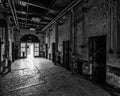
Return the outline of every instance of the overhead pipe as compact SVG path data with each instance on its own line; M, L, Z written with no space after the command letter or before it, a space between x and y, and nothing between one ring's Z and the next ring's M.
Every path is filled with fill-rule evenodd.
M51 7L52 8L54 5L56 0L52 0L52 2L48 8L47 7L47 12L44 14L47 15Z
M15 17L18 25L18 29L19 27L20 29L18 19L17 17L15 5L13 1L14 0L12 0L13 8L15 12L13 13L15 13Z
M28 4L27 7L27 14L28 12L29 6ZM27 20L26 21L25 29L27 26L27 22L28 24ZM27 18L28 16L28 14L27 15L26 13L26 20ZM26 2L29 3L29 0Z
M66 8L55 17L51 22L42 29L42 31L44 31L50 26L53 24L63 16L75 6L81 2L83 0L74 0L73 2L69 4Z
M22 1L23 0L20 0L21 4L21 11L23 11ZM22 30L23 28L23 20L22 21ZM22 17L23 19L23 14L22 13ZM24 13L25 12L23 12L23 13Z
M26 4L24 6L28 5L32 6L43 9L48 10L47 6L43 5L37 5L37 1L36 4L34 4L35 0L32 4L32 2L28 2L22 1L21 4L24 2ZM49 10L57 11L59 10L50 9Z
M45 12L46 13L41 16L43 18L40 18L44 20L46 18L47 19L51 19L53 18L44 17L48 15L50 8L52 8L54 5L56 0L52 0L52 1L48 8L47 7L47 11ZM40 24L41 24L41 23L40 22Z
M13 16L14 21L16 26L18 26L17 22L16 21L15 15L13 10L12 7L10 0L8 0L8 2L10 6L11 11Z

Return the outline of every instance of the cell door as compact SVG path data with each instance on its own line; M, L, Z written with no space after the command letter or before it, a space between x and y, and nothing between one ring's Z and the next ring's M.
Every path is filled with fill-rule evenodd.
M12 62L14 62L15 58L15 44L16 43L12 42Z
M45 44L45 51L46 57L48 60L48 44Z
M1 64L1 56L2 58L1 54L2 56L1 51L1 37L0 40L0 66Z
M91 37L89 39L89 61L91 65L92 63L92 79L98 83L102 85L106 84L106 37L104 34L103 36L99 36Z
M69 59L69 41L63 41L63 67L64 67L68 70L70 70Z
M55 51L55 45L56 47L55 43L52 43L52 60L55 64L56 60L56 56Z

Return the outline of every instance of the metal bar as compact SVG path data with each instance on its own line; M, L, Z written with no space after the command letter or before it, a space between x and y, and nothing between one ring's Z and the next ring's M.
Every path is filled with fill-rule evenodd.
M27 5L27 13L28 13L29 5ZM28 15L28 14L26 14L26 18L27 19ZM29 3L29 0L27 0L27 3ZM26 23L27 24L28 23L27 20L26 19ZM26 25L25 24L25 26L26 29Z
M24 23L21 22L20 25L22 24L25 25L36 26L38 25L34 24L26 23L28 24Z
M30 3L30 2L26 4L36 7L43 9L48 10L48 7L49 6L46 6L37 2L33 1ZM49 10L59 12L59 10L51 9L49 9Z
M11 11L13 16L14 21L16 25L17 27L18 25L16 21L15 15L13 10L12 7L10 0L8 0L8 2L10 6Z
M52 0L52 2L48 8L47 9L46 13L41 16L44 17L47 16L50 9L51 8L54 6L56 0ZM43 19L44 19L45 18L43 18Z
M18 19L23 20L32 20L30 19L22 18L18 17Z
M22 10L23 12L23 6L21 4L21 11L17 11L19 14ZM23 20L22 22L22 29L23 27ZM23 14L21 15L22 17L23 19ZM22 2L22 0L19 1Z
M42 29L42 31L46 30L49 26L53 24L59 19L63 16L75 6L83 0L74 0L73 2L69 4L66 8L55 17L49 24Z
M15 17L19 28L19 24L16 12L15 3L14 4L13 0L12 1L13 7L13 8L15 12L14 11L15 15Z
M23 14L27 14L32 15L32 13L28 13L24 11L15 11L18 13Z
M23 14L27 15L25 14L32 15L38 15L33 17L41 18L42 14L35 12L29 12L31 13L25 12L24 14L24 11L15 11L18 12L19 14ZM53 17L49 17L45 16L44 19L46 19L51 20L52 18Z

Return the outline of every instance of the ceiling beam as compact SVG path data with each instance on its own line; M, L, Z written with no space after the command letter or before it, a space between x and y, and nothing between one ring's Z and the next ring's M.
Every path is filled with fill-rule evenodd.
M37 2L33 0L30 0L30 2L25 2L27 1L23 0L23 2L31 6L32 6L43 9L48 10L48 9L52 11L59 12L61 11L57 9L49 9L49 6L47 6L41 3Z
M31 12L19 11L15 11L20 14L24 14L25 16L25 14L32 15L32 13Z
M45 21L39 23L43 24L48 24L48 22L43 22Z
M18 17L19 20L26 20L31 21L31 19L22 18ZM43 21L39 23L43 24L48 24L50 22L46 22ZM37 24L36 23L36 25L37 25Z
M26 27L22 25L31 26L36 28L37 26L37 29L40 29L45 27L46 26L42 24L42 25L35 24L29 23L19 22L19 25L23 27ZM14 22L13 21L13 23L14 23Z
M23 22L19 22L20 25L24 25L33 26L40 26L37 24L27 23ZM13 24L15 23L13 22L12 22Z
M18 17L19 20L32 20L30 19L24 18Z
M55 23L63 16L72 9L74 8L72 7L74 7L82 1L83 0L75 0L73 1L63 10L54 18L51 22L42 29L42 31L44 31L53 24Z
M37 12L32 11L27 13L28 12L22 11L17 11L17 13L25 15L28 14L29 15L33 15L33 17L40 18L41 18L42 14ZM51 20L53 19L53 16L45 16L44 19Z

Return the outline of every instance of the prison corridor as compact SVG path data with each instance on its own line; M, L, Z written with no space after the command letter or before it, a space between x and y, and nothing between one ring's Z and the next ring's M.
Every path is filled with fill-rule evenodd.
M72 73L63 68L59 66L53 65L55 64L51 61L43 58L27 58L25 59L20 59L15 61L11 66L11 72L6 75L2 77L1 75L0 80L0 96L111 96L108 92L95 85L83 78L78 77L71 74Z

